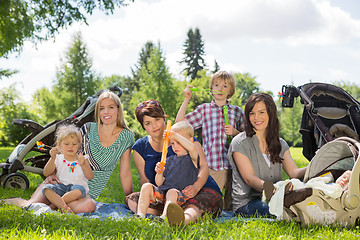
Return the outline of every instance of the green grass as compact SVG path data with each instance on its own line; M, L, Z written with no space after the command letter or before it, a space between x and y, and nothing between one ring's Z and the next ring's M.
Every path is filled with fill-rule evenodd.
M97 219L81 218L77 216L61 214L50 214L38 216L17 207L0 204L0 239L331 239L358 239L360 236L358 227L348 228L325 226L303 226L294 222L284 222L278 221L272 222L264 221L260 219L249 219L241 221L228 221L224 223L216 223L209 219L205 219L197 223L190 226L180 227L171 227L164 223L154 223L149 220L143 220L128 218L117 221L110 219ZM106 187L97 200L106 203L118 202L123 203L124 196L122 192L120 181L118 175L119 171L119 167L117 166ZM30 189L25 191L17 190L0 189L0 199L17 196L18 197L29 198L42 179L38 174L26 173L30 181ZM302 155L300 148L291 148L292 156L299 166L306 166L308 162ZM132 165L132 170L134 185L134 191L139 191L140 187L139 180L139 176L134 165ZM11 152L13 148L0 148L0 162L3 162Z

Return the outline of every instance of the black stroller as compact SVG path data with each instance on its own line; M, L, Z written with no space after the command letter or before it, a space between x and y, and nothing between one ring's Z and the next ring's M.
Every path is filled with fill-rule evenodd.
M74 124L79 127L88 122L94 121L94 111L96 102L99 96L104 90L101 90L92 96L88 97L81 107L76 110L76 111L64 120L57 120L44 126L43 126L31 120L25 119L14 119L13 124L21 126L28 129L32 132L18 144L7 159L5 163L0 163L0 167L2 170L0 177L1 186L11 188L25 189L29 187L29 180L24 174L16 172L20 170L39 174L43 176L43 169L50 157L49 151L51 150L49 146L53 146L55 142L55 133L58 127L63 124ZM108 90L118 93L119 98L122 94L122 89L118 87L112 87ZM36 156L25 159L27 154L32 151L40 153ZM37 143L42 142L42 146L40 149Z
M303 149L303 155L310 161L314 156L316 151L325 144L339 137L349 137L358 141L359 141L360 127L360 102L354 98L348 93L342 89L333 85L322 83L310 83L297 87L285 85L281 88L283 93L282 107L293 107L294 98L300 96L301 98L301 103L304 104L304 108L300 130L302 135Z

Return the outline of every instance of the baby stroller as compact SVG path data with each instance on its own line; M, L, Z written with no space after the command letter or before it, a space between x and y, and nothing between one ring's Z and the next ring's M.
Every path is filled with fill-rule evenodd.
M29 180L24 174L16 172L20 170L39 174L43 176L43 169L50 157L49 151L51 150L49 146L53 146L55 142L55 133L58 127L59 126L65 124L74 124L78 127L80 127L87 122L91 122L94 121L94 111L96 102L99 96L104 90L101 90L92 96L88 97L84 103L77 110L64 120L57 120L44 126L41 125L31 120L25 119L14 119L13 124L21 126L28 129L32 132L20 142L14 149L8 158L7 158L5 163L0 163L0 168L2 168L2 172L0 176L0 182L2 187L24 189L29 188ZM122 89L116 86L111 88L108 90L115 92L120 97L122 94ZM27 154L32 151L40 153L33 157L26 158ZM39 145L40 141L42 143L41 148Z
M300 131L302 135L303 151L303 155L310 161L314 156L316 151L326 143L331 141L339 137L344 136L352 138L359 141L360 127L360 102L354 98L348 93L342 89L333 85L322 83L309 83L298 87L283 85L282 90L283 94L282 107L293 107L294 98L300 96L301 98L301 102L304 106Z
M311 179L318 177L330 177L334 182L341 174L347 170L352 170L350 180L348 184L348 189L344 191L340 191L336 197L330 196L322 188L304 188L295 190L284 196L288 201L284 200L284 219L288 221L295 220L305 225L312 224L338 224L346 226L358 224L360 219L360 193L359 188L360 166L359 156L360 143L348 137L341 137L327 143L321 148L318 151L310 163L305 174L304 181L306 183Z

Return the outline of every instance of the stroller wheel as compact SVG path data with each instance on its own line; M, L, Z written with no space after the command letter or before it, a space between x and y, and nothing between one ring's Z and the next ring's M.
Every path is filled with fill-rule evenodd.
M4 186L3 185L5 178L9 175L6 173L2 173L0 176L0 186Z
M13 174L9 174L4 180L3 185L4 188L17 189L25 190L25 189L29 188L29 181L27 177L23 174L19 173L11 173Z

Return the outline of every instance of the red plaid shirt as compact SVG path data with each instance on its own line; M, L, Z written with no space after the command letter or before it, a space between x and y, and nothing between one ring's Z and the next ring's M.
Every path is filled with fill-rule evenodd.
M224 125L225 124L223 110L222 108L216 105L214 100L210 103L205 103L198 106L196 108L193 112L186 114L186 118L193 127L195 129L202 128L203 146L207 161L210 168L217 171L225 169L231 169L231 166L227 158L227 154L229 145L227 142L227 135L225 134ZM239 131L243 131L244 127L244 111L239 107L234 105L230 105L228 101L227 101L226 105L228 109L229 124L234 127Z

